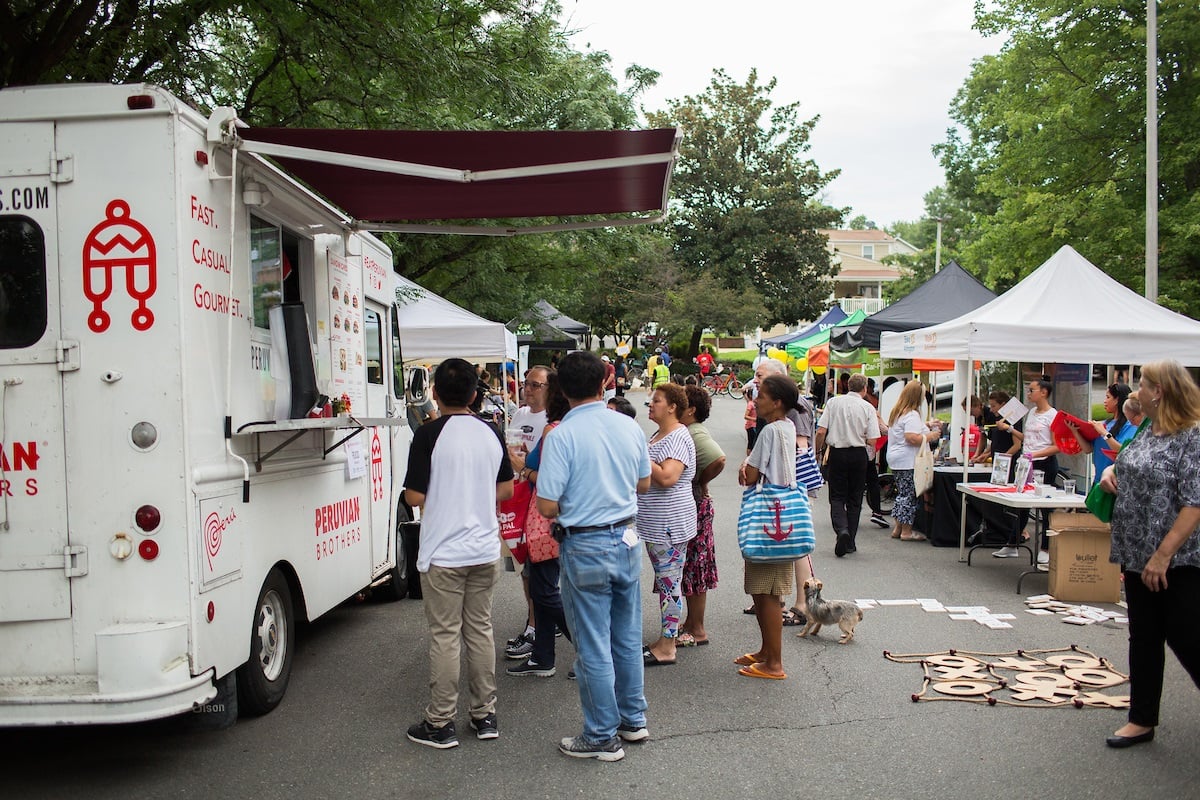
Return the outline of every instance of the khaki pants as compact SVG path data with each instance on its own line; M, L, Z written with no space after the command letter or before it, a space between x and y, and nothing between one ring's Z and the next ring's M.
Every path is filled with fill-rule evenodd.
M430 632L429 658L431 700L424 713L428 722L437 728L455 719L457 708L461 665L460 652L465 649L470 697L470 717L479 719L494 711L496 700L496 658L491 617L493 592L499 561L481 565L457 568L431 566L428 572L421 575L424 608Z

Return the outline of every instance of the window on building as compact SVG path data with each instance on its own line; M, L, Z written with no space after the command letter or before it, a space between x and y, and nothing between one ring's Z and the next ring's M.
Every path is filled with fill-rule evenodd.
M29 347L41 339L47 328L47 290L45 240L41 228L32 220L23 216L0 216L0 348L8 349Z
M869 259L874 259L874 244L863 244L862 247L862 257Z

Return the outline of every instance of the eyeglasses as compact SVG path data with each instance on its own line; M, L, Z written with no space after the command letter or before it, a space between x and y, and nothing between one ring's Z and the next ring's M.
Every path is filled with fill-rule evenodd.
M526 388L530 388L535 389L545 388L548 384L544 382L528 381L528 380L523 383Z

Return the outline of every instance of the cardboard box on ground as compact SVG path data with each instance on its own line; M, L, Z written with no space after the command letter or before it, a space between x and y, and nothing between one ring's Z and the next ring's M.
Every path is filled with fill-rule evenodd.
M1050 516L1048 535L1050 552L1048 593L1060 601L1083 601L1117 603L1120 599L1120 565L1110 563L1110 526L1089 513L1053 512Z

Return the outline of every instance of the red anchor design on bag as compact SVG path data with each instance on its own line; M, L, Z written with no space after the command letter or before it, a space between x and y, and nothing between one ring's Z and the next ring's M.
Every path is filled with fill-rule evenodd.
M793 530L794 526L790 524L786 532L783 532L781 514L784 505L777 499L773 501L775 514L775 521L776 529L773 533L765 524L762 528L768 537L777 542L781 542L787 539Z

